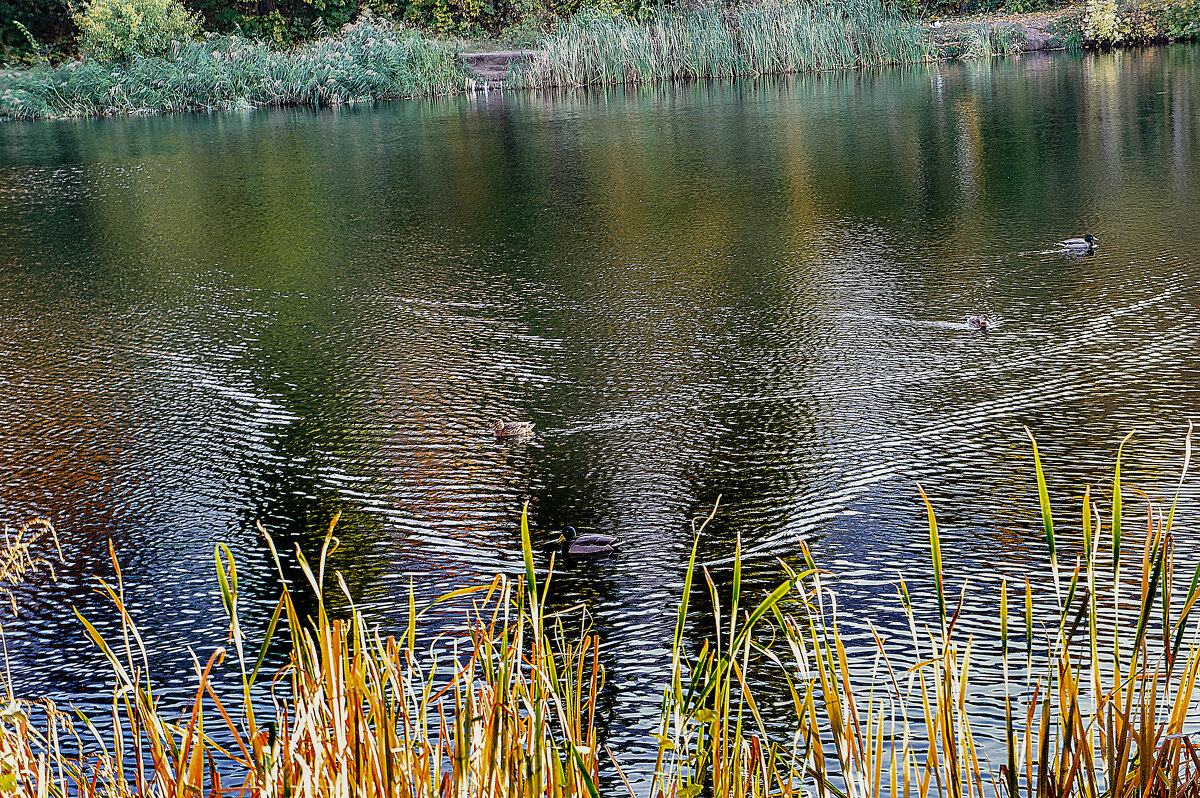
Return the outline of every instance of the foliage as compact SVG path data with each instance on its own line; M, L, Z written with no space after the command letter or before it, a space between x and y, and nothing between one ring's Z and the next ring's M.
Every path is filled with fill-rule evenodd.
M1200 0L1181 0L1170 4L1163 15L1163 29L1167 38L1171 40L1188 40L1197 38L1200 34Z
M48 48L54 56L61 54L62 47L75 35L67 0L0 0L0 62L30 64L39 60L39 49Z
M1171 798L1197 795L1200 778L1188 717L1200 671L1200 626L1193 611L1200 594L1200 570L1176 572L1175 515L1190 461L1190 431L1177 496L1168 509L1149 504L1140 542L1123 502L1133 491L1122 483L1120 447L1108 502L1084 490L1080 526L1069 538L1055 524L1037 444L1032 445L1033 468L1053 583L1045 594L1003 581L986 600L998 620L993 639L960 630L959 613L969 594L964 584L955 610L936 515L923 490L936 606L920 608L901 579L896 599L912 634L888 641L873 629L875 654L856 660L839 618L835 577L820 570L807 548L803 570L788 569L777 586L758 600L743 594L740 543L726 592L692 554L676 619L657 732L657 759L644 794L671 798L815 795L863 798ZM295 594L279 565L282 591L256 652L239 620L241 593L238 569L228 547L218 545L214 558L233 653L219 648L196 672L196 693L177 718L170 716L145 675L147 656L130 613L115 553L116 581L100 585L120 614L120 642L109 642L81 615L80 621L113 670L112 728L106 734L82 717L99 750L72 759L58 741L78 738L74 722L50 705L13 701L0 717L0 780L21 795L150 796L233 793L286 796L513 796L598 797L602 749L594 712L607 675L586 615L546 613L550 576L536 577L528 523L522 515L523 574L453 591L433 603L463 605L467 623L461 634L440 635L428 649L416 646L418 627L429 607L419 611L410 592L407 625L388 638L370 627L339 574L326 580L326 559L337 547L333 520L316 564L294 552L311 596ZM998 649L1005 726L1003 763L994 768L982 753L970 721L979 649ZM793 714L790 732L768 730L751 686L764 675L776 679ZM684 637L694 591L707 590L713 621L698 651L689 653ZM277 630L291 643L287 665L271 676L261 670ZM241 679L237 695L221 694L212 672L229 655ZM325 597L339 590L348 609L339 617ZM1074 567L1063 568L1059 557L1071 546L1078 552ZM254 692L268 680L271 699L256 702ZM609 764L636 797L612 751ZM263 530L277 567L281 559Z
M541 40L539 56L514 68L508 78L513 85L534 87L645 82L655 80L774 74L923 61L930 56L922 28L879 0L856 0L837 4L799 1L780 4L746 4L729 8L712 4L671 11L655 11L644 23L623 14L579 13Z
M1004 0L1003 7L1005 12L1015 14L1023 14L1041 11L1049 7L1049 4L1044 0Z
M1083 33L1086 40L1104 44L1111 44L1122 40L1117 12L1117 0L1086 0L1084 7L1083 22Z
M106 64L130 59L136 56L145 58L166 56L174 42L186 41L195 37L200 29L200 21L197 15L188 11L179 0L88 0L82 11L72 16L80 31L79 40L80 51L87 57Z
M1067 49L1079 49L1084 45L1083 30L1083 9L1076 9L1053 19L1048 26L1048 32Z
M1200 33L1200 0L1089 0L1082 10L1066 14L1055 21L1051 32L1069 47L1123 45L1195 39Z
M1124 0L1119 7L1120 32L1121 41L1127 43L1146 43L1155 41L1192 39L1200 34L1200 0Z
M28 118L283 105L333 105L397 97L444 93L462 88L468 79L465 68L450 48L370 17L345 27L337 37L328 37L284 52L237 35L177 43L169 58L140 58L107 68L94 62L70 62L53 69L40 68L0 77L0 117Z

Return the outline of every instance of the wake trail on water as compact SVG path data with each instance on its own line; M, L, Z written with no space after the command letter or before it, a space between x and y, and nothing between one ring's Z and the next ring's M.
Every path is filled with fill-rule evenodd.
M789 519L786 528L759 541L741 553L742 560L781 555L796 543L813 538L820 527L835 519L857 514L848 506L878 484L900 477L909 477L915 482L922 469L917 465L931 458L934 446L922 446L923 452L913 453L913 444L937 443L939 458L963 454L979 448L970 436L956 434L995 426L998 421L1074 399L1082 392L1117 388L1133 373L1146 373L1189 353L1194 345L1194 334L1177 326L1174 332L1158 338L1155 346L1122 353L1122 369L1099 369L1087 358L1078 358L1080 366L1033 385L941 415L940 420L917 429L890 434L871 434L842 439L838 447L851 451L876 453L872 460L842 472L837 489L825 491ZM1116 320L1165 302L1181 289L1172 286L1149 297L1095 318L1083 332L1063 341L1062 345L987 365L987 371L1007 374L1035 365L1072 356L1090 344L1101 342ZM983 367L939 374L942 384L978 380ZM854 386L855 393L896 383L886 379ZM735 555L706 561L706 567L733 563ZM900 382L929 381L929 372ZM906 451L905 464L901 464L898 455ZM888 453L897 455L895 459L879 459ZM1108 356L1093 355L1093 359L1104 359ZM850 392L843 387L837 394Z

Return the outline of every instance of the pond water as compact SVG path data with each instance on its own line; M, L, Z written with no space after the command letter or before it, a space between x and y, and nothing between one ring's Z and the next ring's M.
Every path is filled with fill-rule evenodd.
M423 598L520 568L519 516L527 499L536 542L551 543L565 524L622 537L619 555L558 572L552 601L591 609L609 672L602 723L633 764L647 752L695 518L722 504L700 544L700 559L719 563L742 537L752 592L772 587L807 539L817 562L834 573L851 639L867 647L866 624L903 631L893 594L902 572L920 609L933 601L921 483L940 512L949 581L975 585L962 624L986 630L996 618L989 594L1001 576L1043 584L1048 570L1025 424L1038 436L1062 524L1077 514L1083 485L1109 485L1118 441L1132 429L1125 479L1159 497L1177 480L1187 423L1200 409L1200 271L1200 48L1180 46L1099 55L1059 54L770 80L533 95L499 93L317 113L294 110L0 125L0 515L11 522L46 514L58 525L66 560L54 585L43 577L15 590L21 614L1 619L15 690L95 707L106 702L104 670L70 607L110 630L115 617L92 587L113 574L106 543L112 539L161 684L177 691L192 683L189 647L202 656L226 640L212 564L213 545L227 541L242 563L248 627L261 625L278 590L256 522L313 556L332 515L342 513L334 562L358 601L387 629L401 624L410 582ZM529 443L499 443L486 432L494 417L536 421ZM1103 242L1094 256L1064 258L1051 244L1090 231ZM1179 544L1190 551L1197 491L1189 485ZM987 334L966 329L965 318L984 311L1000 324Z

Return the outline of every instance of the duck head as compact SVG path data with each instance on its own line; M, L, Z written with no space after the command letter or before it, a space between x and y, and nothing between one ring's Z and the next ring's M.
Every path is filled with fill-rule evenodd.
M1100 242L1095 237L1095 236L1089 233L1084 235L1084 241L1090 246L1094 246Z
M497 433L501 432L504 428L505 424L502 420L496 419L492 424L490 428L493 433Z
M569 551L571 544L577 539L577 532L573 526L566 526L555 543L565 551Z

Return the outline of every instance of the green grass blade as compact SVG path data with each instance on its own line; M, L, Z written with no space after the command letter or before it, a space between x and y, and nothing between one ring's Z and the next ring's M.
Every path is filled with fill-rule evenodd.
M1035 439L1028 427L1024 427L1032 447L1039 500L1041 510L1044 534L1050 555L1052 574L1060 611L1062 610L1062 601L1060 579L1052 512L1043 468L1037 444Z

